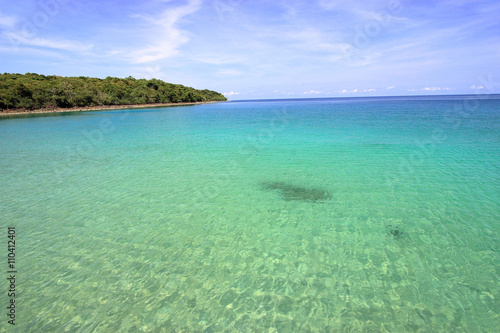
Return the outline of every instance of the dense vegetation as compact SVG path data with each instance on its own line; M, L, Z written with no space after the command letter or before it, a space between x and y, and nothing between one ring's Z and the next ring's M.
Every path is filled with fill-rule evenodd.
M49 76L28 73L24 75L20 74L6 74L0 74L0 109L13 109L18 108L31 109L60 107L64 108L90 106L121 105L149 104L158 103L178 103L212 101L223 101L227 100L222 94L208 90L199 90L181 85L168 83L157 79L146 80L130 77L123 79L112 77L104 79L84 77L71 77Z

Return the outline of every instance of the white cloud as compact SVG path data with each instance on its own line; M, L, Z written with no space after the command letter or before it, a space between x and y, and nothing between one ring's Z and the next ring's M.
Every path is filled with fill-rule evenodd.
M484 86L481 85L481 86L472 85L470 88L470 89L475 90L484 89Z
M451 89L447 87L441 88L443 87L424 87L426 88L422 88L421 90L428 91L436 91L447 90L451 90Z
M232 91L231 92L225 93L222 94L226 96L239 95L240 93L241 92L236 92Z
M144 63L158 60L170 57L178 53L178 47L183 44L188 42L189 38L186 32L182 30L178 27L179 21L186 16L199 10L201 6L201 0L190 0L186 5L175 8L170 8L165 10L157 16L135 15L133 17L141 19L149 24L147 31L145 31L145 40L149 45L142 49L132 52L130 60L134 63Z
M309 90L311 91L307 91L302 94L306 94L304 95L312 94L320 94L323 92L321 91Z
M395 88L395 86L390 86L385 88L387 89L385 90L390 90Z
M371 89L364 89L363 92L374 92L377 90L373 88L369 88Z
M350 90L344 89L338 92L341 93L354 93L358 92L358 89L356 88L352 90Z

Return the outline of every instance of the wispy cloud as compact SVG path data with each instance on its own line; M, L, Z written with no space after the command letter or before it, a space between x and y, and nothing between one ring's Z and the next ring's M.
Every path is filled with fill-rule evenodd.
M46 48L65 51L72 52L88 52L93 48L93 44L87 44L73 41L69 40L59 39L51 39L35 37L31 38L24 37L24 34L20 32L8 31L3 33L3 37L12 42L12 46L21 46L19 45L35 47Z
M0 53L6 54L12 54L17 57L20 54L34 58L41 59L45 58L47 59L51 59L58 62L64 61L68 61L69 59L67 56L56 50L29 47L21 46L14 48L11 46L0 46Z
M0 42L10 46L10 48L3 48L4 51L17 53L21 51L25 54L35 54L40 55L42 51L46 50L71 52L80 53L84 53L88 52L93 48L93 44L84 43L66 39L59 37L41 37L40 29L35 27L34 23L30 23L35 29L27 30L29 25L23 25L21 19L15 15L6 15L0 12L0 27L3 27L3 31L0 31ZM55 53L49 53L45 52L46 55L50 55L58 57Z
M156 16L144 15L133 15L133 17L141 20L147 23L147 28L144 32L144 41L148 46L132 52L130 58L133 63L143 63L155 61L177 55L179 46L190 41L187 32L179 28L179 21L186 16L195 12L201 8L201 0L190 0L187 4L178 7L166 9Z
M229 91L231 92L227 92L223 93L223 95L228 96L238 95L241 93L239 92Z
M0 27L13 28L18 21L17 17L9 15L6 15L1 12L0 13Z

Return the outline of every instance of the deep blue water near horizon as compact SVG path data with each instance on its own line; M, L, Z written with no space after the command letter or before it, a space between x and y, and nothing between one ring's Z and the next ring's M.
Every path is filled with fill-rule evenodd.
M495 332L500 325L499 315L500 127L500 99L498 95L340 99L238 101L182 107L103 111L0 118L0 210L6 245L7 225L16 227L16 327L9 327L5 314L0 325L17 332L445 332ZM3 282L2 304L7 304L7 282Z

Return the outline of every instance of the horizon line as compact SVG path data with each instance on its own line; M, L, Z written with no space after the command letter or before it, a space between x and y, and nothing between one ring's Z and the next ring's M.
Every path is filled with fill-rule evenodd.
M284 98L268 98L246 99L241 99L233 100L229 99L225 102L242 102L263 101L298 100L309 100L332 99L351 99L374 98L412 98L419 97L417 98L434 97L451 97L484 96L499 96L500 98L500 93L473 93L471 94L447 94L443 95L439 94L433 95L391 95L369 96L348 96L316 97L306 97Z

